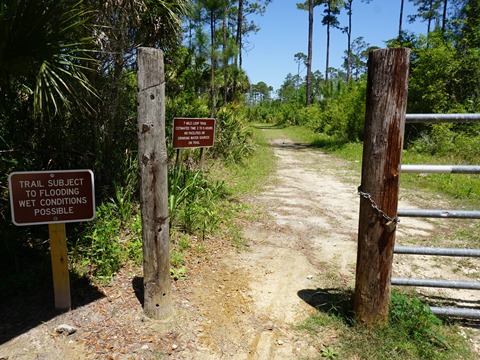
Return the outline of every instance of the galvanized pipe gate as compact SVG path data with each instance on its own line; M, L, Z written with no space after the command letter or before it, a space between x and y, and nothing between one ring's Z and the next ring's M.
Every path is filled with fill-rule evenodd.
M410 286L444 288L473 289L480 290L480 282L467 281L445 280L391 277L391 285ZM397 213L397 217L450 218L473 219L480 219L480 210L447 210L425 209L399 209ZM395 246L394 251L395 254L408 254L465 257L480 257L480 249L444 248L417 247L407 246ZM480 165L469 166L461 165L401 165L401 173L440 173L463 174L480 174ZM428 123L451 122L459 123L468 122L480 122L480 114L406 114L406 123ZM474 318L480 318L480 310L476 309L472 309L431 307L433 313L439 315L443 315Z

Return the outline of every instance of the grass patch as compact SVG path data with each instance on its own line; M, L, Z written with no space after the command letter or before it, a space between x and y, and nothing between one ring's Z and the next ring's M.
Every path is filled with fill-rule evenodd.
M352 291L337 289L316 290L304 295L309 300L303 299L318 310L297 328L314 336L315 345L318 349L319 358L346 359L477 359L476 355L469 347L468 341L460 334L457 326L443 322L430 312L429 307L414 296L393 292L391 300L391 309L388 325L383 328L371 328L356 324L353 319Z
M326 152L350 162L353 169L360 171L361 169L361 164L363 148L363 143L346 143L331 136L320 133L316 133L306 127L293 126L278 130L285 136L287 136L293 140L311 145L313 147L322 149L322 151Z
M255 145L255 150L253 155L243 160L242 163L229 163L225 164L215 163L210 170L213 177L224 181L229 192L235 197L254 193L262 189L267 182L267 178L275 171L276 167L275 162L271 161L274 157L272 148L268 144L268 131L263 131L259 128L253 127L253 137Z
M435 193L439 193L454 206L458 209L474 209L479 207L480 203L480 178L478 175L466 174L414 174L404 173L401 177L401 185L407 188L413 188ZM416 151L407 149L403 151L403 158L402 163L407 164L426 164L445 165L466 164L462 159L456 158L449 155L440 155L438 154L432 155L428 153L420 153ZM480 158L477 162L480 163Z

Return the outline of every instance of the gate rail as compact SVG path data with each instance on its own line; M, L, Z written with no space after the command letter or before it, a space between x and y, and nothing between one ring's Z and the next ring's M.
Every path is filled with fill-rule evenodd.
M474 165L401 165L401 171L405 173L440 173L463 174L480 174L480 166Z
M476 122L480 122L480 114L406 114L406 123L428 123L451 122L455 123Z
M480 290L480 282L466 281L410 278L403 278L391 277L391 285L444 288L471 289ZM446 218L480 219L480 210L442 210L420 209L398 209L397 216L401 217ZM409 246L395 246L394 251L395 254L407 254L420 255L480 257L480 249L448 248L419 247ZM408 173L438 173L465 174L480 174L480 165L466 166L468 165L405 165L401 164L401 172ZM480 114L406 114L406 123L428 123L451 122L455 123L476 122L480 122ZM480 309L431 307L431 311L435 314L440 315L455 316L473 318L480 318Z

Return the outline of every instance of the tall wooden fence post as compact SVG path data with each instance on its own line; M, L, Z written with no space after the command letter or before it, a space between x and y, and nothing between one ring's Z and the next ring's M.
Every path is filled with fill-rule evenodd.
M171 295L170 265L168 207L168 180L167 155L165 135L165 87L163 54L161 50L150 48L138 48L138 112L139 166L141 178L140 195L142 219L144 287L144 311L147 316L156 319L166 319L172 314L173 310Z
M363 151L362 178L359 190L360 197L360 209L354 310L359 322L374 326L384 326L388 320L393 254L395 235L399 182L407 100L410 57L410 50L405 48L378 49L369 53L365 127L365 138Z

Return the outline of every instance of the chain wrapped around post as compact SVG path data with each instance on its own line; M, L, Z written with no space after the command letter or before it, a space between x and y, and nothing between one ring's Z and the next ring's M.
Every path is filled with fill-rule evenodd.
M396 227L400 220L397 216L393 218L389 216L382 210L379 207L376 203L372 198L370 194L361 190L361 187L358 187L357 191L360 196L368 200L369 200L371 207L375 210L380 214L382 218L386 220L385 229L386 227L387 231L392 232Z

